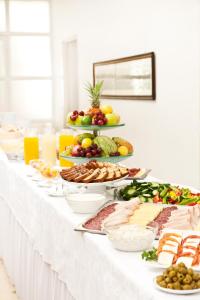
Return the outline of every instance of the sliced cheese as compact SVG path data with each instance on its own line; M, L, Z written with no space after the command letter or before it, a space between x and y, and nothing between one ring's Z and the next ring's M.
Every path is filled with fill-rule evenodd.
M168 266L172 264L174 258L174 254L169 253L165 252L161 252L158 256L158 263L163 265L167 265Z
M179 257L176 263L176 264L183 263L187 266L186 267L190 268L192 266L193 258L191 257Z
M158 207L155 205L150 205L142 204L134 213L129 219L129 224L136 224L144 226L148 225L149 223L155 219L162 210L163 208L159 206Z

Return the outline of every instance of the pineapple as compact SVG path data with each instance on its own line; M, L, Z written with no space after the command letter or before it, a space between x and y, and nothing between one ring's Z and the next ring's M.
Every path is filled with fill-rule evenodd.
M98 113L101 112L100 107L100 99L103 83L103 81L99 82L98 81L94 87L89 83L87 84L86 89L88 93L90 98L91 106L87 112L87 114L91 116L92 117Z

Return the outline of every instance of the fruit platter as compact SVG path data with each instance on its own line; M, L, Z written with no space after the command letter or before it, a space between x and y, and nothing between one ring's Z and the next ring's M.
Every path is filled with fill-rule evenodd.
M128 177L128 169L124 167L120 166L107 162L90 161L84 164L75 166L68 169L62 170L60 173L62 179L72 184L79 185L83 185L96 186L103 185L115 182L124 179L127 175Z
M115 112L113 110L112 106L108 105L101 105L100 98L103 82L98 82L94 87L89 83L86 88L90 98L91 105L88 109L79 111L77 110L70 112L67 116L66 126L75 129L84 130L89 132L77 135L75 145L67 147L65 151L59 155L60 157L66 160L79 164L95 159L101 162L108 162L117 163L129 158L133 155L133 145L128 141L120 137L110 137L98 134L102 131L124 126L126 124L120 122L120 116Z
M64 152L60 156L65 159L75 162L76 164L80 164L94 159L98 161L102 161L116 163L124 160L132 156L133 151L133 147L131 143L120 137L97 136L93 134L89 133L78 134L75 138L76 142L75 146L68 146Z

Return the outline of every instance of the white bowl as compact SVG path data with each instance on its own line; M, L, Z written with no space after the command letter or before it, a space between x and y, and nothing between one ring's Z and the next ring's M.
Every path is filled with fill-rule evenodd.
M137 225L131 224L124 224L126 225L121 225L120 227L107 230L107 233L108 237L112 244L114 248L118 250L130 252L131 251L135 252L139 251L143 251L151 248L156 235L156 231L152 228L146 227L142 227Z
M87 214L96 212L106 201L106 199L104 195L92 193L82 193L84 194L78 193L73 193L75 194L70 194L66 195L66 199L68 203L72 209L75 213Z

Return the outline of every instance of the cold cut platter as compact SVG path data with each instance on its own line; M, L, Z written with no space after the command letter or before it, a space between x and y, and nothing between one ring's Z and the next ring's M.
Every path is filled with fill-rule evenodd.
M131 200L126 202L122 201L113 201L108 203L102 208L93 216L88 219L77 227L76 226L76 230L85 231L93 233L104 234L108 229L125 224L136 224L141 226L145 226L156 227L158 231L158 238L162 230L168 228L172 229L187 230L199 230L200 224L200 205L192 206L168 205L149 203L141 203L138 197Z

